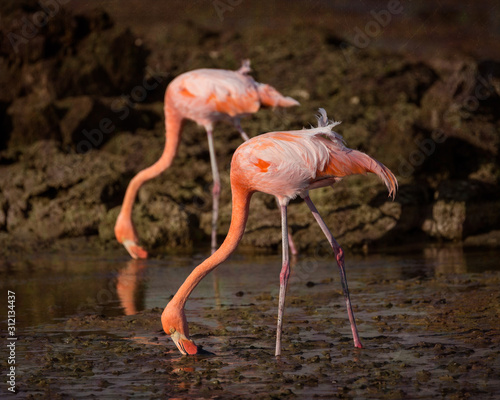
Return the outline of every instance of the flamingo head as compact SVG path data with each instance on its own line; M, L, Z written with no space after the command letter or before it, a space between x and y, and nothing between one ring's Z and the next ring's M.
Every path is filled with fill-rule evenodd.
M164 331L170 336L179 350L184 355L192 355L204 353L201 348L196 345L193 341L189 339L189 331L187 321L184 314L183 309L173 306L171 301L167 306L164 311L161 318Z
M283 107L288 107L300 105L300 103L294 99L288 96L284 96L280 93L273 87L271 85L259 83L257 87L258 92L261 103L265 106L274 107L278 106Z
M136 231L132 222L130 218L129 219L125 218L121 212L117 219L114 229L115 236L118 242L122 244L126 249L129 253L132 258L137 259L144 259L148 257L147 251L138 245L138 237Z

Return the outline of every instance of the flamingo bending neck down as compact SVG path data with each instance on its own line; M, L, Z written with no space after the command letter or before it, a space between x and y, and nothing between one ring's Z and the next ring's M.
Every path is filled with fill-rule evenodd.
M151 166L139 172L128 185L120 213L117 219L114 230L118 242L123 244L132 258L147 258L148 252L138 245L139 239L132 220L132 209L138 191L145 182L157 176L170 167L177 152L183 119L189 119L204 127L207 133L211 166L214 183L212 191L213 205L211 240L212 253L216 247L216 234L220 188L220 181L213 141L213 124L221 119L232 122L245 141L249 139L241 127L240 120L243 116L257 112L261 106L279 107L290 107L300 104L292 98L283 96L272 86L256 82L250 75L250 62L246 59L237 71L214 69L200 69L181 74L170 83L166 91L164 109L166 124L166 141L163 153L158 161Z
M308 193L310 189L330 186L345 176L370 172L379 176L387 186L390 195L394 198L397 187L397 180L388 168L364 153L345 147L341 136L331 129L339 123L328 120L325 110L320 109L317 128L294 131L269 133L257 136L239 146L233 155L230 174L232 194L232 219L227 237L216 252L193 270L163 311L162 318L163 329L170 335L182 354L196 354L202 350L189 339L189 331L184 309L186 301L193 290L206 275L229 257L236 248L243 235L249 212L250 199L253 193L259 191L276 196L280 203L282 222L283 260L281 272L276 345L275 355L281 355L281 335L286 289L290 272L287 231L287 206L290 200L298 196L302 197L308 205L334 251L340 271L342 285L355 346L362 347L358 334L351 305L345 272L343 251L328 229L311 200Z

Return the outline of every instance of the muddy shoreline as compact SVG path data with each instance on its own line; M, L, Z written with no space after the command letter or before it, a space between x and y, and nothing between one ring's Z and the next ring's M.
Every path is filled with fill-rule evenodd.
M500 298L497 292L500 276L498 272L468 273L438 273L427 276L410 271L408 276L392 275L376 262L367 270L353 269L349 271L352 298L364 349L354 349L338 280L331 277L331 265L322 263L311 280L297 279L300 263L293 270L287 301L282 357L278 360L273 356L277 300L276 285L249 283L237 291L228 292L217 300L213 291L205 301L198 294L190 301L187 313L193 340L216 355L208 356L183 357L162 331L160 321L161 307L142 311L135 315L112 317L96 314L79 315L59 323L28 328L19 333L17 366L18 398L112 398L118 395L142 398L295 398L299 397L332 398L424 399L433 396L456 399L479 398L496 398L499 388L499 316Z

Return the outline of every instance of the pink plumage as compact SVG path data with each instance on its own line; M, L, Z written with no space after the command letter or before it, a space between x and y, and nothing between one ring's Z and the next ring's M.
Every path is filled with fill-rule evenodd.
M299 195L304 197L308 190L331 185L345 176L355 174L375 173L383 180L389 191L389 196L394 196L397 188L397 180L389 169L374 159L362 152L347 148L344 144L342 136L333 131L333 127L341 123L331 121L323 122L319 117L319 127L308 129L267 133L251 139L239 146L233 157L232 166L233 173L241 175L235 179L245 180L249 186L255 190L274 195L280 199L280 204L288 204L289 200Z
M162 315L162 326L183 354L197 354L202 351L189 337L188 325L184 310L187 299L194 289L205 276L228 258L235 249L243 236L249 213L249 207L252 194L258 191L276 196L280 204L282 223L282 246L283 258L280 280L275 355L281 355L281 340L286 291L290 274L289 241L287 235L288 220L287 207L290 200L297 196L302 197L310 209L333 250L340 273L342 287L355 347L362 348L351 304L345 269L344 252L329 230L309 196L309 190L331 185L345 176L370 172L377 174L385 182L390 194L394 197L397 187L397 180L389 169L366 154L346 147L341 136L332 130L339 123L329 121L324 110L320 109L317 128L283 132L273 132L257 136L239 146L233 156L231 165L232 215L231 222L226 239L214 254L195 268L190 274L166 307Z
M179 75L169 86L166 93L166 104L173 106L185 118L190 119L203 126L208 130L213 127L214 122L221 120L227 120L238 123L240 118L258 111L262 105L287 107L299 104L295 99L283 96L269 85L258 83L248 74L237 71L210 69L199 69ZM272 97L268 94L273 90Z
M170 167L177 152L183 119L189 119L204 127L207 133L211 165L214 183L212 191L213 203L211 245L213 252L216 247L216 231L218 215L218 205L220 190L220 181L213 140L213 126L217 121L224 120L232 122L244 140L248 140L248 136L241 127L240 119L246 115L257 112L262 105L288 107L298 105L296 100L282 95L270 85L256 82L250 75L250 62L246 59L237 71L213 69L198 69L180 75L171 82L166 90L164 110L166 123L166 142L162 156L155 164L139 172L132 180L127 189L121 210L115 225L115 235L119 243L122 243L133 258L146 258L148 254L138 243L139 239L132 220L132 208L138 191L143 184Z

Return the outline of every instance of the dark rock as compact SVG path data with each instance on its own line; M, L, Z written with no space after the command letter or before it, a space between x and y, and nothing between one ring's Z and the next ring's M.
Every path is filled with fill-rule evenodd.
M440 240L473 241L499 229L498 185L500 174L498 145L499 68L496 61L434 56L423 60L370 46L361 50L347 45L333 28L313 27L297 20L290 29L304 29L305 35L276 37L257 30L227 31L194 22L183 22L173 27L147 60L150 52L130 30L118 29L105 11L74 15L65 7L29 40L21 40L17 48L8 38L8 32L20 33L23 17L31 18L40 8L39 2L24 0L14 7L12 1L0 6L7 11L0 33L3 40L0 47L0 123L2 128L0 160L0 231L9 237L26 236L48 240L66 237L98 236L102 243L114 242L113 226L126 188L132 176L158 159L164 146L163 95L167 83L180 73L200 67L236 68L252 43L258 43L252 56L253 76L299 98L304 106L289 110L263 110L241 123L251 137L260 132L299 128L313 122L311 111L323 106L331 117L345 122L337 128L349 147L366 152L389 167L398 177L401 186L393 203L378 178L350 177L330 188L313 191L312 198L341 246L368 249L372 244L393 243L425 237ZM211 225L211 192L212 178L205 132L190 122L185 125L178 154L171 168L140 189L133 215L142 240L148 249L185 248L208 241ZM242 244L254 247L277 249L281 244L280 215L272 196L257 193L252 200L251 212ZM231 216L229 166L233 152L242 141L231 125L216 125L216 149L222 181L219 233L221 241L227 232ZM309 210L299 198L290 204L289 223L298 249L330 256L330 249ZM154 90L145 90L144 79L156 83ZM156 73L145 65L156 65Z
M105 114L113 115L118 122L122 122L116 112L109 109L114 100L119 107L121 95L130 94L134 88L142 86L146 76L145 68L148 51L129 30L115 29L109 17L104 11L97 11L88 15L70 15L63 9L50 18L50 22L39 28L27 39L24 26L35 14L24 11L20 7L8 18L0 33L4 38L0 52L4 57L0 57L0 120L4 133L0 147L30 144L39 139L61 141L65 144L72 143L78 144L81 140L82 121L76 121L70 112L60 131L59 125L71 106L69 97L89 95L117 97L104 106L102 101L92 100L92 105L82 100L76 106L81 106L83 112L80 120L88 119L91 129L98 127ZM150 127L162 116L153 117L146 111L146 120L138 125ZM144 89L128 103L128 109L133 108L134 103L152 100L142 97ZM133 121L127 119L128 126L133 126ZM137 115L134 122L141 122Z
M500 204L498 188L481 182L473 181L445 181L440 184L435 194L436 200L422 226L423 231L434 237L452 240L460 240L468 236L494 229L500 225Z
M0 150L5 149L9 140L12 129L12 121L11 116L7 114L8 103L0 101L0 130L4 133L0 137Z
M76 54L72 57L64 57L58 69L53 71L52 79L57 97L86 95L115 96L129 92L134 86L142 84L144 74L145 62L148 52L143 47L136 44L135 38L129 30L123 32L112 29L106 29L102 31L93 31L78 45Z
M1 3L0 7L0 11L3 16L7 16L11 14L15 11L22 10L26 12L33 12L37 10L38 2L37 0L6 0Z
M29 95L18 99L10 106L7 112L12 122L12 131L10 134L9 146L19 146L33 143L37 140L42 139L49 139L59 141L61 140L61 134L58 125L59 119L55 105L49 100L42 96L33 93Z
M378 79L379 86L377 92L379 95L378 100L383 101L387 101L385 94L389 92L395 93L399 100L403 100L400 96L405 96L405 102L414 103L419 107L423 96L427 91L437 80L438 76L434 70L428 65L421 62L409 63L401 66L400 68L390 71Z
M464 246L473 247L500 247L500 230L493 230L487 233L469 236L464 240Z
M23 153L24 164L19 163L4 167L6 173L0 177L1 196L4 210L6 215L4 228L9 234L24 237L30 237L41 240L52 240L64 237L76 237L97 234L99 224L106 212L106 208L102 201L102 192L120 178L123 171L123 164L115 157L94 152L83 155L63 153L55 142L37 142Z

